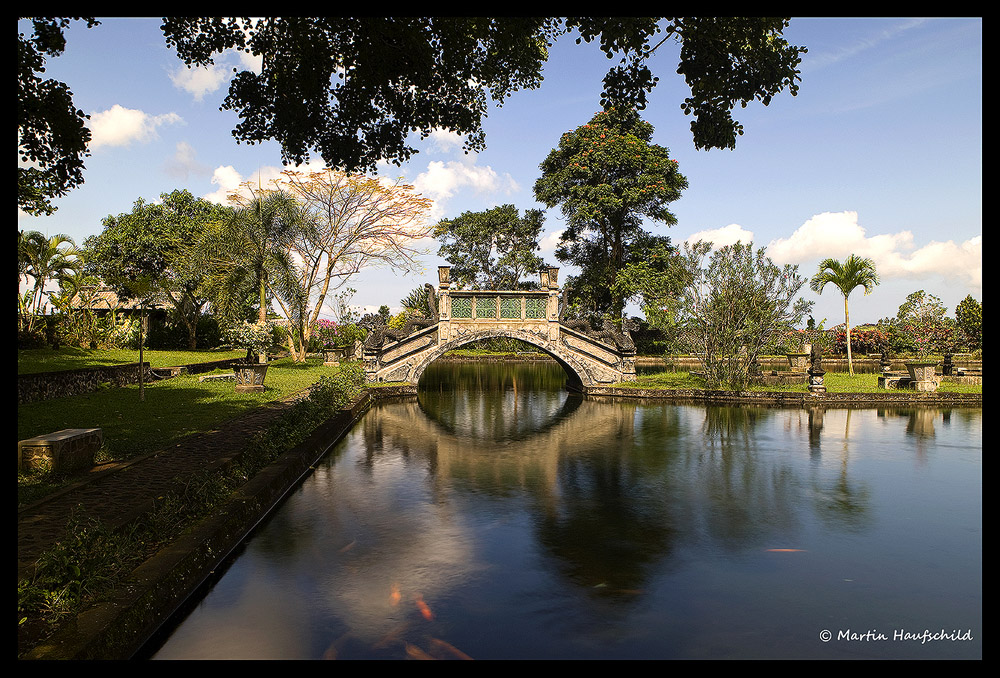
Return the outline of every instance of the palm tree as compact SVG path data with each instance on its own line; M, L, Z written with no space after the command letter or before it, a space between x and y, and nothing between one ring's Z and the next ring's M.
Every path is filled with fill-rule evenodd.
M36 314L41 310L44 288L50 280L57 279L80 269L82 262L80 253L72 239L68 235L60 234L49 237L37 231L19 234L18 256L19 284L22 276L33 278L34 291L32 312Z
M854 376L851 349L851 337L848 307L848 297L853 290L860 286L864 287L866 296L879 284L879 279L872 259L859 257L852 254L842 263L832 258L825 259L819 265L819 270L810 281L810 288L820 295L826 283L832 283L839 288L844 297L847 350L849 369L849 373Z
M292 241L306 226L297 203L289 194L279 191L263 191L255 193L237 209L229 220L221 223L212 232L210 240L214 256L210 285L214 292L214 301L224 315L229 315L251 295L259 298L259 321L266 321L269 294L292 300L301 294L294 263L289 252Z

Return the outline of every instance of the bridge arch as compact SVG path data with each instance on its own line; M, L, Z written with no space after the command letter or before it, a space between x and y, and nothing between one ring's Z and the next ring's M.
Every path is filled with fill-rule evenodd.
M574 357L561 355L558 347L530 332L514 329L486 329L464 335L431 350L415 363L410 380L416 384L428 366L449 351L484 339L499 338L510 338L517 339L536 347L554 359L566 373L568 386L577 390L583 390L590 380L584 367Z

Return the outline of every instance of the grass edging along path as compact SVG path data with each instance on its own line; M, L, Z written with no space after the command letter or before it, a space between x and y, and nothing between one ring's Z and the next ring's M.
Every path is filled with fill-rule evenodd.
M225 465L194 474L179 488L157 498L152 509L129 524L112 531L94 523L78 522L67 533L66 544L57 544L39 559L41 574L31 581L19 580L19 616L33 614L35 624L19 624L19 657L33 659L129 658L209 576L254 527L354 423L383 390L362 389L363 374L357 365L310 389L309 397L299 400ZM46 595L68 593L77 597L77 606L67 607L55 632L38 617L45 612ZM93 576L94 564L113 565L119 572L103 579ZM87 586L75 583L90 574ZM90 588L85 599L80 589ZM383 392L393 396L394 388Z

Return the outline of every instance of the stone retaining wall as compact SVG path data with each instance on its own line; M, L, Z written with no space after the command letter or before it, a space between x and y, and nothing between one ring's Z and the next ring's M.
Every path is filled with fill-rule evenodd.
M120 365L24 374L18 375L18 404L29 403L54 398L81 394L98 390L103 383L118 387L139 383L139 362ZM148 382L150 368L148 362L143 362L143 368Z
M230 369L233 363L244 362L243 357L238 357L188 364L174 367L162 368L156 368L153 372L170 372L172 377L181 374L199 374L212 371L216 369Z
M797 392L750 392L698 389L649 389L618 387L590 387L585 390L586 395L628 398L639 398L667 400L792 406L884 406L939 405L982 407L982 394L925 392L839 393L828 393L816 394Z
M97 391L103 383L116 387L120 387L138 383L139 373L139 362L118 365L24 374L18 375L18 404L22 404L55 398L82 394ZM164 369L174 376L181 373L195 374L228 367L240 358L230 358ZM150 382L152 371L148 362L143 362L147 382Z

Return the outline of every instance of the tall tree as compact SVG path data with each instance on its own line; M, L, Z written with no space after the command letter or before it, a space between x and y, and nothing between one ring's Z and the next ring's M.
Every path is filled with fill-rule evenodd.
M956 320L958 326L972 342L972 348L982 348L982 304L969 295L956 306L955 312Z
M732 118L733 108L757 101L765 105L782 90L797 94L800 60L807 49L790 45L781 35L789 19L767 17L301 17L165 17L161 27L167 43L188 66L210 66L215 56L233 48L262 58L262 72L238 71L221 108L235 111L241 119L232 133L239 142L278 141L286 162L301 164L317 153L327 165L350 171L373 170L381 159L403 164L416 150L406 140L413 131L424 137L437 128L463 134L468 151L480 151L486 146L482 122L491 101L501 104L514 91L539 87L550 44L564 34L577 34L577 42L597 42L608 57L620 60L605 76L601 106L643 109L656 81L651 65L661 45L673 39L681 44L679 66L668 68L683 76L692 93L679 106L692 117L691 130L696 148L733 148L744 128ZM90 135L66 85L39 77L46 56L62 54L69 19L31 19L35 34L29 40L19 33L18 76L19 147L18 207L37 215L52 212L51 199L82 183L83 161Z
M304 360L307 346L322 309L332 293L339 289L364 267L385 267L398 272L412 271L417 267L417 256L421 253L420 240L430 235L431 227L427 220L432 201L416 193L411 185L328 169L307 173L286 171L278 185L295 198L311 228L299 230L288 246L294 262L299 285L305 294L298 310L279 296L278 300L286 316L296 327L298 359Z
M677 162L669 158L669 149L651 143L653 126L641 119L636 110L599 111L589 123L562 135L558 148L552 150L540 166L542 174L534 186L535 198L548 207L559 205L567 223L556 252L558 260L581 267L581 274L574 284L577 294L583 294L597 313L621 318L625 299L614 288L616 277L628 261L641 253L636 247L646 242L651 235L642 228L643 217L669 225L677 222L668 208L687 186L687 179L679 172Z
M539 248L538 242L544 221L544 213L540 210L527 210L522 218L515 206L509 204L479 212L464 211L458 218L442 220L436 227L434 235L442 244L437 254L451 264L451 279L460 287L475 289L517 289L523 286L522 279L538 271L544 262L536 253Z
M846 335L849 372L853 376L853 368L851 346L851 331L848 304L848 299L851 292L859 286L863 288L866 296L880 283L873 259L851 255L843 263L831 257L820 262L818 272L810 279L810 288L820 295L827 284L832 283L840 290L844 297Z
M159 203L150 203L140 198L135 202L131 212L108 216L104 219L102 232L85 240L87 268L113 289L122 298L136 299L148 294L161 297L172 305L176 316L187 328L189 348L196 349L198 321L208 301L205 285L207 268L198 242L213 224L226 220L232 213L232 209L194 196L186 189L161 194Z
M86 125L87 115L75 107L72 93L66 84L52 79L43 79L46 57L55 57L63 53L66 43L64 32L72 20L68 18L31 18L32 34L30 38L19 32L17 67L18 76L17 105L18 127L18 208L32 215L48 215L55 210L51 199L64 195L71 189L83 183L84 158L89 155L87 148L91 135ZM92 18L86 18L87 26L92 27L100 23Z
M790 45L781 35L789 20L770 17L574 17L565 18L497 17L276 17L252 20L246 17L165 17L162 27L167 42L190 67L212 65L214 55L233 48L264 58L262 72L240 71L233 79L222 108L237 112L241 120L232 134L241 142L279 141L286 161L301 163L317 152L328 165L350 171L373 170L380 159L403 163L415 150L406 143L412 130L425 135L437 127L465 135L467 150L480 151L486 146L482 123L490 100L500 103L516 90L539 87L549 44L564 34L577 34L577 42L597 41L608 57L620 59L605 77L601 106L642 109L657 80L650 67L659 47L673 38L681 44L679 67L669 67L684 77L692 92L680 107L694 118L690 128L697 148L732 148L743 127L732 118L732 109L758 100L767 106L771 98L787 88L795 96L803 48Z
M648 324L661 331L669 338L678 331L678 315L685 288L694 282L694 273L687 259L674 247L670 245L668 238L651 236L648 243L639 248L644 254L635 261L628 262L618 274L614 284L614 291L627 301L637 301Z
M297 277L295 263L290 253L293 244L303 231L311 227L295 199L284 191L263 189L248 182L242 186L246 192L230 196L237 206L229 218L213 225L203 242L210 258L211 271L207 281L212 302L224 317L235 319L248 295L254 295L258 302L258 322L266 322L270 298L279 297L300 313L304 305L305 292Z

